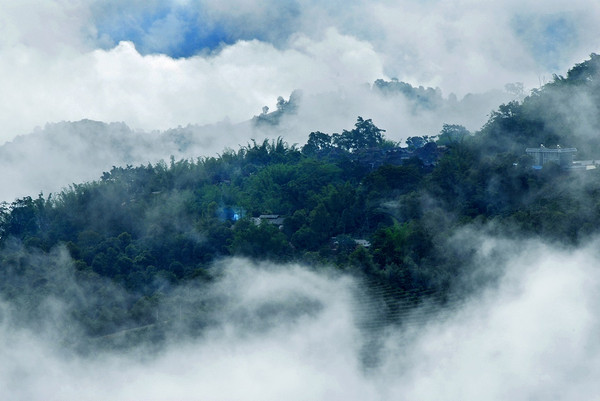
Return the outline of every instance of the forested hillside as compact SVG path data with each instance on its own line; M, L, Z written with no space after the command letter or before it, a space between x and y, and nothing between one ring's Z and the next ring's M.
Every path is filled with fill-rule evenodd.
M472 134L460 125L446 124L436 136L408 138L406 147L385 139L385 130L359 116L353 129L338 133L308 132L306 145L288 145L284 139L256 141L217 156L136 166L113 167L97 181L73 185L59 193L22 198L3 206L1 216L0 293L34 318L41 311L39 301L49 295L61 298L63 291L52 278L68 265L74 266L73 280L84 283L93 302L74 307L73 315L91 337L157 322L156 311L171 290L183 283L209 283L215 275L213 263L227 256L243 256L256 260L295 261L315 267L332 266L405 291L435 294L434 298L442 303L448 294L457 292L473 255L470 243L452 246L461 230L474 226L496 235L528 238L533 235L561 246L577 245L597 233L600 226L600 169L571 171L550 163L536 171L525 147L577 147L577 159L600 159L600 55L593 56L529 95L523 102L512 102L499 107L480 131ZM107 285L125 288L122 300L102 298ZM43 263L43 255L53 255L65 249L69 257L52 259L55 263ZM380 81L381 90L390 90Z

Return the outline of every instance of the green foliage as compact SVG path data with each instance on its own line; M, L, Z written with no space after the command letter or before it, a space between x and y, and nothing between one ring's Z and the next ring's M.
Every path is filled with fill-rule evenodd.
M303 153L309 156L315 156L321 153L328 153L333 148L332 137L329 135L318 131L310 133L307 143L302 149Z
M361 149L377 147L383 143L383 137L382 133L386 131L379 128L374 125L371 119L364 120L363 118L359 116L355 124L355 128L351 131L343 130L342 134L334 134L332 138L333 144L344 151L353 152Z
M375 198L380 198L405 194L417 190L425 176L425 171L418 161L414 163L409 163L400 166L384 165L366 176L363 182L371 196Z
M443 124L442 130L438 136L437 143L439 145L452 145L462 143L466 137L470 136L470 132L462 125L450 124Z
M460 267L469 263L469 251L459 252L448 243L458 230L468 225L488 225L509 236L534 235L563 244L575 244L598 232L600 225L600 170L573 172L548 164L540 171L533 170L524 149L542 143L575 146L589 156L600 156L600 138L589 134L600 127L599 55L592 55L591 59L574 67L565 78L560 77L519 102L509 102L495 110L480 132L472 134L460 125L444 124L435 144L432 137L408 137L407 148L399 150L370 119L359 117L353 129L339 134L312 132L301 152L281 139L252 142L236 151L227 150L217 157L161 162L154 165L114 167L97 181L74 185L53 196L26 197L0 207L0 276L8 280L0 285L4 297L16 297L27 311L31 299L57 291L47 276L52 269L64 270L67 263L79 278L93 287L97 302L91 307L80 307L78 318L90 333L105 333L132 320L142 325L157 321L154 315L167 289L192 279L210 281L210 267L216 259L232 255L279 261L300 261L314 266L333 265L404 290L449 289ZM127 289L132 298L120 306L102 297L102 280ZM25 251L48 255L63 248L71 260L34 267L38 261L24 256ZM409 90L397 82L379 82L380 90ZM281 215L277 224L253 219L266 214ZM7 279L15 274L24 276L28 287L21 282Z
M335 133L331 135L323 133L318 131L310 133L307 144L302 148L302 152L306 155L312 157L318 156L322 157L355 152L362 149L367 149L381 147L385 148L390 146L390 142L385 140L383 134L386 130L378 128L370 118L366 120L359 116L353 130L343 130L342 134Z
M521 102L514 101L499 107L498 111L494 111L478 137L486 151L521 153L523 147L536 147L544 143L547 147L559 145L566 147L576 147L582 154L582 160L600 153L600 138L595 133L600 123L600 67L600 56L592 54L590 59L573 67L568 73L567 77L555 76L553 81L541 88L535 90Z
M233 237L230 246L231 254L263 259L269 259L279 261L285 261L291 256L291 248L284 234L275 226L264 222L258 225L247 219L242 219L236 223L233 229Z

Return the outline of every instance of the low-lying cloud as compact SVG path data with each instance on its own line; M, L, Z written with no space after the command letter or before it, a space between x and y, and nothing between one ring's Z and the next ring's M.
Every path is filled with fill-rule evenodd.
M314 400L336 399L363 400L460 399L465 400L598 399L596 388L600 370L599 321L595 310L599 300L598 240L578 250L557 249L535 241L517 244L509 240L487 238L476 246L479 260L487 264L473 269L499 269L498 277L459 303L412 325L390 325L381 336L383 346L379 365L367 367L362 364L360 354L368 333L361 329L357 311L361 302L371 302L357 291L362 283L338 273L309 270L299 266L255 265L245 260L233 259L223 262L220 279L200 293L190 288L181 290L192 304L197 298L218 300L209 327L199 336L170 334L160 350L149 351L142 347L120 352L102 351L80 355L21 325L15 325L10 313L10 302L4 301L0 335L2 364L0 368L0 381L5 397L16 400L129 399L177 399ZM506 255L505 250L513 248L514 254Z
M501 250L520 250L506 258L506 264L495 265L489 254L497 250L494 240L479 251L488 254L481 259L487 260L488 268L503 269L504 273L498 284L484 291L464 305L447 320L432 323L413 331L408 342L392 335L387 343L396 348L383 371L398 373L399 379L395 386L403 392L396 393L407 399L522 400L555 398L560 400L583 399L598 399L593 385L600 373L600 345L596 339L599 322L594 310L598 300L599 272L597 268L597 240L585 248L575 251L556 250L549 246L532 241L523 247L510 242L502 244Z

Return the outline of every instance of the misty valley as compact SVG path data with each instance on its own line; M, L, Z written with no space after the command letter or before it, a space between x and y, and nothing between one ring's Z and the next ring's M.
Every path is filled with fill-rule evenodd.
M306 131L301 144L287 142L285 116L300 113L300 91L279 100L276 112L267 109L246 123L260 139L211 155L202 154L202 133L220 126L176 130L144 138L116 122L110 127L90 121L75 123L97 134L77 138L85 148L116 149L136 164L115 165L94 179L75 183L56 192L32 194L2 203L0 221L0 393L20 394L17 399L85 399L282 399L420 399L578 399L577 394L590 394L600 371L597 310L600 299L600 168L600 56L594 55L522 98L498 105L477 132L448 120L432 135L407 135L404 144L388 138L388 132L369 116L357 116L353 127L336 132ZM377 80L373 86L378 96L405 96L413 108L433 113L445 107L439 93L393 80ZM137 163L154 140L174 155L167 161ZM72 129L64 123L50 129Z

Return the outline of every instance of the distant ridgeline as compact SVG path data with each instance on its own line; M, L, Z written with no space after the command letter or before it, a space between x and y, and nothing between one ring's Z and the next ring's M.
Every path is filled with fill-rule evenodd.
M92 337L159 322L158 310L176 285L194 280L209 284L215 277L214 260L230 256L243 256L258 260L295 261L316 267L327 265L362 276L387 288L385 306L393 311L395 301L406 303L400 294L411 293L411 306L418 305L424 293L441 303L459 293L461 274L469 274L478 240L457 243L455 233L466 226L516 238L537 237L566 246L578 244L600 230L600 169L578 173L548 162L541 171L532 168L537 162L524 151L544 143L561 143L577 149L581 159L600 154L600 57L593 54L589 60L575 66L568 74L532 92L524 101L501 105L481 130L473 134L460 125L445 124L436 136L407 138L406 148L384 138L384 132L369 119L358 118L354 128L337 133L312 132L301 149L279 140L248 143L236 151L228 150L219 156L113 168L97 181L74 185L55 195L23 198L2 206L0 214L0 294L33 318L42 312L45 296L63 297L64 290L56 281L59 272L73 271L71 280L87 284L86 300L72 313ZM118 298L103 296L108 282L125 289L128 295ZM202 304L193 310L208 314L211 306ZM410 90L396 81L391 87Z
M420 109L434 110L442 107L445 101L439 88L435 88L414 87L407 83L393 79L390 81L379 79L373 83L371 90L385 96L394 96L401 95L413 103L415 108ZM263 106L262 113L253 117L252 121L255 126L267 125L274 126L278 125L284 115L296 114L302 97L302 91L298 90L294 90L287 101L281 96L278 97L275 110L271 112L268 106Z
M425 88L421 86L415 87L409 84L393 78L391 81L386 81L382 79L376 80L373 85L373 90L385 95L391 95L402 94L408 99L414 101L416 105L425 109L435 109L440 107L444 102L440 88Z
M298 106L302 96L302 92L299 90L294 90L291 94L287 102L283 97L279 96L277 100L275 111L269 112L269 106L264 106L261 114L253 117L252 122L253 120L254 125L258 126L266 124L269 125L277 125L285 114L294 114L297 112Z

